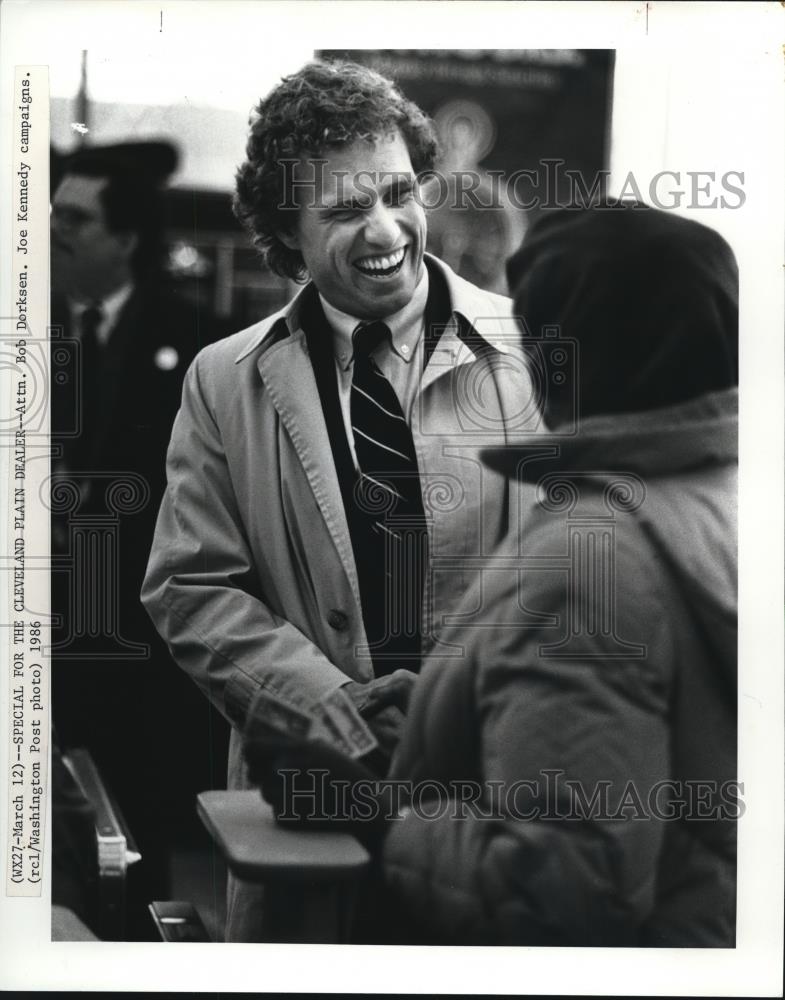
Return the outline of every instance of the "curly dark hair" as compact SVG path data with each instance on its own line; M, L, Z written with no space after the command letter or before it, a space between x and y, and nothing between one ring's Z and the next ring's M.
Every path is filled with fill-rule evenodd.
M301 157L320 158L329 150L362 139L372 140L389 135L397 128L405 140L416 176L432 169L437 153L436 131L430 119L413 103L405 98L392 82L365 66L347 61L312 62L283 80L266 98L262 99L252 114L245 162L238 168L233 210L272 270L280 275L303 281L307 272L300 252L286 247L276 233L291 231L291 214L282 207L293 176L294 163Z

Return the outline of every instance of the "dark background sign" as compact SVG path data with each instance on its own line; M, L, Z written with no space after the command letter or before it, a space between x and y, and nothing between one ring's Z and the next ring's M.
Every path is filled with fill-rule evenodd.
M504 292L504 260L517 248L528 223L539 211L571 203L581 191L590 192L600 172L608 168L610 120L614 55L613 50L420 50L324 50L318 55L331 59L345 58L367 65L395 81L403 92L435 120L443 152L437 167L446 176L477 174L480 178L475 199L481 205L475 212L464 197L460 212L440 207L429 216L429 247L463 276L490 290ZM456 181L466 188L470 181Z

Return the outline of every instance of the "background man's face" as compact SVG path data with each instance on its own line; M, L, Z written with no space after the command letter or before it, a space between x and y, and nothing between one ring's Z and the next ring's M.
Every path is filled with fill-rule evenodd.
M53 198L51 220L52 283L56 290L86 298L100 298L111 292L129 277L128 269L136 238L133 234L110 231L107 227L100 193L108 182L106 178L75 175L65 175Z
M421 276L426 235L425 212L415 196L416 181L406 143L398 132L371 143L363 140L329 151L323 169L307 161L300 166L299 181L313 179L315 184L299 188L297 223L290 234L280 234L288 246L299 249L318 291L336 308L364 320L390 316L408 303Z

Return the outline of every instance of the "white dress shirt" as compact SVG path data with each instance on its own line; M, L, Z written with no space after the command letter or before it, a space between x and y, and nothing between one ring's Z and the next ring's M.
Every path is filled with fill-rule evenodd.
M69 299L69 305L71 325L75 337L79 337L82 326L82 318L87 309L95 307L100 308L103 317L96 330L97 339L100 346L105 347L116 324L122 309L130 297L134 289L133 282L128 282L117 289L104 299L99 300L79 301Z

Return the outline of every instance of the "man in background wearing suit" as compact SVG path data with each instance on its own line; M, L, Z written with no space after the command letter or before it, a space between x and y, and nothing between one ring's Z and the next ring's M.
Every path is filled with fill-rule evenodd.
M144 859L132 878L141 882L135 934L144 937L149 920L141 904L167 896L169 848L195 824L193 796L211 783L225 757L223 723L173 665L164 646L141 607L138 596L165 481L165 453L186 370L198 350L216 337L212 315L175 296L164 277L162 184L177 164L176 150L168 143L126 143L107 147L84 147L65 159L52 201L52 413L53 657L52 692L54 721L63 746L87 745L124 812ZM219 759L210 757L214 727Z

